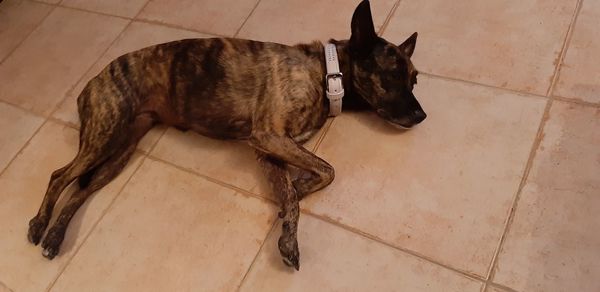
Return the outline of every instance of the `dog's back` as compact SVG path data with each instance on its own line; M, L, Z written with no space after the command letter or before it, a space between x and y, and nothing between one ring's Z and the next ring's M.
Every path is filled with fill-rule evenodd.
M205 135L218 138L242 139L250 136L254 124L268 119L281 127L294 128L292 135L305 132L307 128L318 128L314 121L324 122L327 113L323 109L322 86L323 65L321 55L322 45L318 43L308 45L294 46L235 39L212 38L208 39L189 39L162 44L142 49L119 57L110 64L90 82L78 99L80 118L83 124L88 120L97 120L102 117L91 117L110 113L112 108L129 108L138 113L148 113L158 122L184 129L191 129ZM286 119L291 116L295 117L292 125ZM302 119L310 122L301 124ZM92 103L93 107L83 106ZM319 115L318 119L311 115Z

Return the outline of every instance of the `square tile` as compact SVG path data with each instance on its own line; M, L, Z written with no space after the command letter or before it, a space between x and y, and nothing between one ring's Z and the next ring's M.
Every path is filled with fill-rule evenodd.
M145 7L139 16L139 18L176 25L208 33L226 36L233 36L246 19L258 1L259 0L150 0L149 4Z
M359 1L336 0L326 1L317 1L295 0L288 1L270 0L262 0L257 7L240 32L239 37L288 44L318 40L325 42L331 38L344 39L349 39L351 32L350 26L352 15ZM376 29L380 29L396 1L392 0L380 0L370 2Z
M133 18L141 10L148 0L130 0L126 1L116 0L63 0L60 5L77 8L109 14L119 16Z
M5 0L0 5L0 39L3 39L0 43L0 61L1 61L26 38L29 33L46 17L53 7L45 4L30 1L16 0Z
M409 0L401 1L384 34L384 38L399 44L414 32L419 32L419 38L413 60L417 68L425 72L511 89L544 95L549 87L555 68L576 4L577 0L503 0L481 1L460 0L456 1L436 0L426 1Z
M581 10L577 19L572 36L565 58L561 67L559 79L555 89L554 95L578 99L596 103L600 103L600 72L598 69L600 66L600 61L597 57L600 50L600 29L598 29L598 20L600 17L600 1L583 1Z
M200 289L206 291L235 291L272 226L276 216L275 207L261 200L245 196L207 181L194 175L157 161L146 160L119 197L57 282L51 291L79 291L92 287L99 291L149 291L191 291ZM102 281L98 281L98 275L102 275Z
M96 222L127 180L142 158L136 155L122 173L111 183L96 193L84 204L71 221L59 254L54 260L50 261L42 256L42 249L29 243L27 239L27 229L29 220L36 214L44 196L51 172L67 164L75 156L78 145L78 135L77 130L48 121L23 151L0 177L0 229L4 233L0 245L0 253L2 257L0 264L0 281L15 291L43 291L55 279ZM57 204L57 211L65 204L66 198L76 189L70 186ZM55 217L60 213L55 211Z
M345 230L339 228L310 216L305 215L300 218L299 232L300 260L300 272L292 271L282 263L277 244L281 229L279 224L271 233L241 287L240 291L449 291L479 291L482 284L461 275Z
M0 67L0 79L4 85L0 89L0 100L4 100L43 115L48 115L63 98L68 91L100 56L126 25L127 21L122 19L63 8L56 8L41 24Z
M600 291L600 283L597 277L600 273L600 233L600 220L597 213L600 208L600 129L600 109L555 102L550 110L550 117L544 129L544 136L533 163L532 169L517 206L515 217L506 239L505 245L499 256L499 260L494 281L514 288L520 291Z
M70 92L65 100L54 114L55 117L74 126L79 127L79 120L77 108L77 98L89 81L108 65L111 61L124 54L149 46L171 41L188 38L198 38L207 37L207 35L185 30L170 28L158 25L136 22L132 22L107 51L92 67ZM159 127L150 131L141 141L139 147L141 150L148 152L164 131L164 127Z
M344 114L336 119L317 151L318 155L333 165L336 171L336 180L322 191L308 196L303 202L304 208L377 237L393 245L406 248L456 268L481 276L485 274L503 230L505 219L519 184L545 105L544 98L529 97L464 83L421 77L415 92L429 118L411 131L403 132L394 128L371 113L355 114Z
M150 155L198 173L260 195L273 200L278 200L270 191L268 182L256 158L255 150L244 141L226 141L213 139L199 135L191 131L183 132L170 127L158 143ZM303 146L312 151L329 122L325 126Z
M13 157L18 153L21 148L29 139L44 121L43 119L39 117L15 107L0 102L0 128L2 132L0 136L0 172L5 168Z

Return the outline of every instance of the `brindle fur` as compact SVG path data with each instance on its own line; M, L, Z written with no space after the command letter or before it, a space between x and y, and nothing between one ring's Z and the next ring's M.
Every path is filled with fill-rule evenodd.
M278 246L286 264L299 268L297 233L299 214L299 199L325 187L335 178L332 166L300 145L320 129L328 117L329 105L324 92L325 63L322 44L318 42L293 46L227 38L181 40L149 47L119 57L88 83L78 98L78 110L81 122L79 151L73 161L53 173L45 196L38 213L29 223L28 239L35 244L39 243L47 226L56 202L62 192L71 182L78 179L79 188L68 201L42 243L43 255L50 259L57 255L69 222L78 209L92 193L106 185L119 174L134 152L139 141L154 125L161 123L215 138L244 140L257 150L259 160L271 182L273 190L281 198L283 226ZM410 61L416 40L416 33L398 47L376 36L373 26L369 3L365 0L356 9L352 22L352 38L347 41L333 41L337 46L346 94L343 108L372 109L389 122L404 127L410 127L422 121L425 115L412 92L417 72ZM307 173L294 181L290 175L288 165L294 166Z

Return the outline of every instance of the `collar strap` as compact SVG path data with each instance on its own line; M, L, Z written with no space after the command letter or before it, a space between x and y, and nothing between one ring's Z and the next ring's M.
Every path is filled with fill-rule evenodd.
M340 71L337 52L336 46L333 44L325 44L325 53L326 65L327 73L325 77L326 95L329 100L330 107L329 116L336 116L340 114L342 110L342 99L344 95L343 82L342 83L343 76Z

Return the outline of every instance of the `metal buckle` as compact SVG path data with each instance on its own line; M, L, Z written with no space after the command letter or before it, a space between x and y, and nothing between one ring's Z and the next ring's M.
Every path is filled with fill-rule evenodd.
M327 73L325 77L326 84L327 88L329 86L329 82L328 84L330 78L343 78L343 74L340 72L335 72L331 73Z

